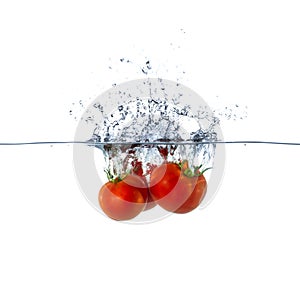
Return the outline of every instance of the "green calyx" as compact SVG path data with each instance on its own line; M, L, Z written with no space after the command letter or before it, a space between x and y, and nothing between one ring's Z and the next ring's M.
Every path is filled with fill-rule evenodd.
M184 170L184 175L188 177L194 177L194 173L190 168L186 168L188 169Z
M192 168L190 168L187 160L183 160L178 163L178 165L182 171L184 175L191 178L194 177L199 177L203 175L207 170L212 169L211 167L200 170L202 167L202 163L200 166L196 166Z
M105 169L104 172L106 173L108 181L112 182L113 183L117 183L123 180L124 180L124 179L128 174L129 173L122 174L124 175L114 176L109 169Z

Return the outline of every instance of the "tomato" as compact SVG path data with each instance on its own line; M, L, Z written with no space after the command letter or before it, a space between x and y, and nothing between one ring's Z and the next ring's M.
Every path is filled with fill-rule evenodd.
M128 174L122 179L119 178L109 181L101 187L98 195L98 199L100 206L105 214L111 218L117 220L128 220L136 217L139 213L143 211L148 200L148 189L147 185L140 177L136 175Z
M137 175L138 176L144 181L146 186L148 186L148 183L146 177L149 173L150 174L154 167L153 165L149 164L147 164L148 170L145 175L142 165L142 162L141 162L136 159L134 160L133 160L131 164L133 168L132 171L132 173ZM148 196L148 197L146 205L144 209L144 210L148 210L156 206L156 203L151 196L147 188Z
M163 208L171 212L180 213L186 213L191 211L199 205L204 197L207 189L207 184L203 172L199 172L199 168L195 168L193 172L188 166L186 161L182 165L178 164L166 162L152 171L150 178L150 184L149 188L151 197Z
M191 211L198 207L205 195L207 190L207 183L205 178L203 174L199 176L198 176L194 187L193 190L190 195L184 203L178 208L173 212L180 213L186 213ZM188 176L183 176L184 180L187 181L186 185L189 185L191 180Z
M148 189L148 199L146 205L144 209L144 211L148 210L156 206L156 203L153 198L152 198L150 193Z

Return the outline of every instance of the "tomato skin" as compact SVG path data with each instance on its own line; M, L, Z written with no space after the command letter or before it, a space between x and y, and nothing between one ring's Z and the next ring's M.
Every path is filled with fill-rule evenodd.
M187 213L197 208L202 201L206 193L207 189L207 183L205 177L201 174L197 179L196 184L192 192L186 201L178 208L173 212L178 213ZM186 177L189 179L191 178Z
M148 184L147 180L145 176L140 176L140 177L144 182L145 186L147 187L146 190L144 188L143 195L146 202L146 204L144 210L145 211L150 209L156 206L157 205L155 201L153 199L150 194L150 192L148 188Z
M149 192L148 196L148 200L144 209L144 211L148 210L156 206L157 204L151 196L149 191L148 194Z
M177 164L173 163L165 163L153 170L150 179L150 195L160 206L168 211L178 213L185 213L189 212L197 207L205 196L207 185L206 181L203 175L190 177L186 176Z
M122 181L116 182L108 182L102 186L100 190L98 195L98 199L100 206L105 214L111 218L115 220L127 220L131 219L135 217L144 210L146 202L148 198L148 191L147 186L138 176L129 174Z
M174 163L163 163L163 164L154 169L151 174L150 179L149 188L151 197L156 201L157 201L163 198L171 192L174 188L179 180L181 171L179 167L179 166Z
M142 195L144 199L144 202L147 202L149 197L148 185L146 179L136 175L132 174L128 174L122 181L123 181L128 185L132 187L135 187Z
M152 171L156 166L149 164L147 165L149 169L148 170L145 175L142 166L142 162L137 160L135 160L132 162L132 166L133 168L132 173L138 176L144 181L146 186L147 186L147 201L146 205L144 209L145 211L150 209L156 206L156 203L151 196L149 191L148 188L148 183L146 177L147 174L151 174ZM144 198L146 199L145 196Z

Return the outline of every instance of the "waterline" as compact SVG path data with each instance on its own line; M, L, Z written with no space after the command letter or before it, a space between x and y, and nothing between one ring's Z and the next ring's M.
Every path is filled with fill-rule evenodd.
M20 142L0 142L0 146L15 146L38 145L51 145L62 144L60 145L67 144L84 144L90 146L97 146L114 145L118 146L127 145L141 146L172 145L199 145L204 144L202 145L213 144L264 144L277 145L296 146L300 146L300 142L291 142L271 141L249 140L238 140L234 141L182 141L178 142L166 141L144 142L135 142L137 141L129 142L106 142L84 141L42 141Z

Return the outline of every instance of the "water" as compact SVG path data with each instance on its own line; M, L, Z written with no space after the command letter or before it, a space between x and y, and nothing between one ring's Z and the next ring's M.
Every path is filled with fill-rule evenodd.
M164 145L162 146L168 145L172 146L197 145L207 145L228 144L226 145L233 144L245 144L243 145L252 144L262 144L271 145L294 146L300 146L300 142L294 142L290 141L286 142L280 141L246 140L222 141L217 141L191 142L136 142L132 143L128 142L112 142L114 143L106 142L95 142L92 140L88 141L45 141L15 142L0 142L0 146L19 146L36 145L34 146L43 145L51 145L49 146L58 145L63 145L82 144L88 146L93 146L97 148L101 148L101 147L113 145L114 146L130 146L134 145L139 146L139 145L144 146L155 146Z
M192 159L186 153L192 149L199 149L209 144L213 150L215 147L217 151L226 145L231 148L240 145L254 144L259 146L263 146L267 144L271 147L281 147L300 146L300 142L261 141L247 140L223 141L207 141L197 142L193 141L179 142L168 141L144 142L137 142L133 143L125 142L116 142L112 143L102 142L96 142L92 140L85 141L75 140L71 141L36 141L7 143L1 142L0 147L24 147L32 145L36 148L46 146L52 146L51 151L56 147L65 147L71 144L75 150L73 158L74 168L78 183L83 193L88 201L99 213L103 213L99 206L97 195L101 187L107 180L105 169L107 169L115 176L134 169L137 174L145 176L146 180L149 182L152 167L159 164L165 160L159 149L167 149L167 159L170 160L181 158L185 159L187 158ZM224 168L224 156L219 151L212 161L213 168L204 174L208 182L208 190L206 196L199 206L199 209L203 209L209 205L218 191L223 176ZM134 224L145 224L161 220L171 214L158 206L143 212L135 218L127 222ZM191 157L194 158L194 152Z
M293 146L300 146L300 142L263 141L255 140L236 140L234 141L222 141L200 142L143 142L135 142L133 144L142 145L182 145L190 145L220 144L266 144L276 145ZM96 146L115 145L132 145L133 143L127 142L112 142L114 143L106 142L95 142L93 140L89 141L42 141L20 142L0 142L0 146L15 146L38 145L53 145L76 144L84 144L88 146L93 146L98 147Z

